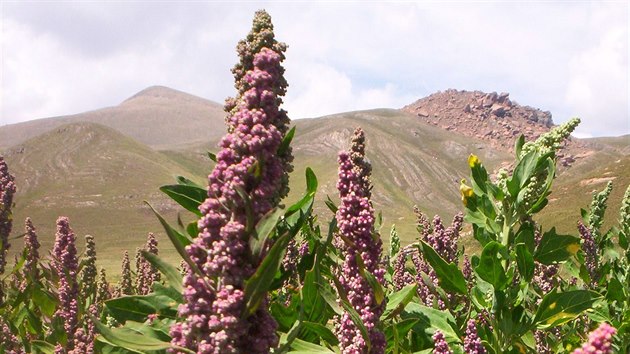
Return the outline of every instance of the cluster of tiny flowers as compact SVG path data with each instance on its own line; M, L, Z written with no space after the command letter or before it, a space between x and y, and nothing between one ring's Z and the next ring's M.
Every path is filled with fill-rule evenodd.
M589 274L591 281L591 285L595 285L599 279L598 270L598 266L599 262L598 257L598 247L596 243L590 230L580 221L578 223L578 229L582 242L581 246L584 253L585 261L585 266Z
M476 323L475 319L470 319L467 323L467 327L465 332L464 343L464 353L469 354L485 354L486 351L478 335L477 330Z
M2 156L0 156L0 275L4 273L6 264L7 263L6 258L9 247L8 237L12 229L12 215L13 197L16 191L16 186L14 182L14 177L9 173L7 165ZM0 285L0 303L2 300L2 289Z
M470 258L466 255L465 254L463 263L462 272L466 280L467 280L468 286L470 289L474 284L475 280L472 267L470 260Z
M100 270L98 282L97 286L96 297L95 302L99 311L101 310L103 305L105 301L111 298L111 295L108 282L107 280L105 268L101 268Z
M340 195L341 203L336 214L337 224L339 228L339 234L349 242L338 241L343 259L339 281L347 294L349 302L359 314L368 331L371 348L370 353L383 353L385 348L385 335L377 328L380 316L384 310L384 303L377 304L372 288L364 277L357 259L359 258L363 264L365 272L371 272L380 284L384 283L384 270L381 266L382 241L377 237L373 237L374 211L369 197L371 188L369 178L371 168L364 155L364 133L360 128L355 131L351 152L341 152L338 157L339 169L337 188ZM352 321L349 314L345 312L338 318L336 329L340 344L341 353L367 353L367 343L362 336L360 331Z
M24 251L26 256L23 269L23 280L20 286L20 290L24 291L30 282L31 283L39 278L39 270L38 266L39 258L39 252L40 244L34 227L30 218L26 218L25 222Z
M150 293L153 287L153 283L160 280L160 274L156 267L153 266L142 254L139 248L136 251L135 261L136 271L136 281L135 290L137 295L146 295ZM144 249L145 251L155 255L158 255L158 243L153 233L149 233L147 239Z
M96 280L97 275L96 258L96 246L93 235L85 235L86 247L82 261L83 265L80 276L81 280L81 286L80 290L81 298L84 301L95 298L97 285Z
M397 231L396 230L395 226L392 226L390 233L390 237L389 250L388 254L390 258L393 258L400 250L400 239Z
M129 256L128 251L124 251L121 268L122 268L121 277L116 292L117 297L125 295L133 295L133 287L131 269Z
M414 245L408 245L401 250L395 257L393 263L393 270L392 281L394 286L397 291L408 285L413 283L414 279L412 275L406 268L407 257L413 254L418 252Z
M588 221L588 226L590 231L592 235L595 240L599 240L601 235L600 233L600 229L603 223L604 216L607 206L607 201L610 194L613 186L611 181L609 181L606 186L604 190L599 193L593 195L593 197L590 208L590 215Z
M11 329L2 317L0 317L0 353L13 354L21 354L25 353L22 344L17 336L12 333Z
M297 245L295 239L291 239L287 246L287 250L284 257L282 261L282 269L286 272L294 272L297 266L298 260L298 250Z
M57 230L55 242L53 249L53 262L52 267L59 278L58 294L59 304L54 316L63 319L64 327L68 340L66 346L67 351L73 349L73 341L78 322L78 290L77 276L78 264L74 233L71 229L67 217L60 217L57 221Z
M74 338L74 348L67 354L94 354L94 341L96 333L95 326L93 322L88 316L84 316L85 328L82 327L77 329ZM92 304L88 309L89 314L95 317L99 316L98 315L98 310L96 305Z
M301 258L309 254L309 245L308 241L304 240L300 246L298 250L298 254L300 258Z
M186 250L199 271L190 270L184 278L184 297L186 302L179 307L179 314L186 320L171 327L172 343L202 353L266 353L279 342L275 331L277 325L266 308L265 300L253 315L243 319L242 314L245 308L243 287L245 280L251 276L258 265L251 262L246 226L249 222L255 224L285 196L288 191L286 187L288 157L277 155L288 121L285 111L279 109L279 96L283 70L280 64L284 57L273 49L264 47L252 53L253 59L241 58L245 72L237 83L245 88L231 109L227 104L229 133L220 141L221 151L216 155L217 163L209 178L208 197L199 208L203 215L198 224L201 233ZM248 220L247 206L250 207L252 220ZM249 196L249 204L242 196L242 192ZM259 18L264 12L258 12L255 21L255 26ZM247 65L248 59L253 63L250 70Z
M432 337L434 342L434 348L432 352L434 354L453 354L453 353L445 339L443 334L440 330L436 331Z
M555 264L549 265L545 265L539 262L535 262L535 267L533 281L539 288L543 294L550 292L558 283L556 276L559 270L559 266Z
M613 352L612 343L613 337L616 333L616 329L608 324L604 322L595 330L589 334L588 341L582 345L582 347L577 349L572 352L572 354L610 354Z
M541 155L551 152L554 152L561 148L563 143L570 135L580 123L580 118L573 118L565 123L552 129L548 132L541 135L539 138L532 142L528 142L523 145L518 159L522 158L529 153L533 151L537 151Z

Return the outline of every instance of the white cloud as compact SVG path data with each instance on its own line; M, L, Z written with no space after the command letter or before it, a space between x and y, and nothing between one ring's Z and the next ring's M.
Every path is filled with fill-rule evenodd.
M273 18L277 38L290 44L285 64L290 87L285 101L291 117L310 117L350 110L386 107L398 108L430 93L449 88L509 92L515 101L554 112L554 121L561 122L575 114L584 118L580 131L599 135L628 133L628 5L623 3L410 3L325 3L288 4L168 3L56 3L46 7L11 3L4 7L2 40L2 105L0 123L78 112L116 104L147 86L161 84L220 102L234 92L230 70L236 60L235 45L249 30L253 11L265 6Z

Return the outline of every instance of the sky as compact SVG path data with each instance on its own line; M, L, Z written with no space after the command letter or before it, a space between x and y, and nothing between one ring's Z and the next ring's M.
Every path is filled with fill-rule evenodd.
M163 85L221 103L234 92L231 68L237 60L235 45L249 32L254 11L264 8L272 15L277 40L288 43L285 65L289 87L284 107L293 119L314 117L347 111L384 107L400 108L432 93L448 89L508 92L513 101L552 112L555 123L559 124L574 116L583 118L575 135L581 137L630 134L629 71L629 4L625 1L537 1L533 2L461 1L387 2L269 2L69 1L16 2L0 0L0 125L46 117L73 114L118 104L148 86Z

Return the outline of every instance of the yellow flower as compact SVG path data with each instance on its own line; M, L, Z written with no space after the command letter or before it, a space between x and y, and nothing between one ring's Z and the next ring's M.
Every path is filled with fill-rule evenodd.
M467 200L474 195L473 189L470 186L466 185L466 180L462 179L460 183L460 192L462 196L462 201L465 206L467 205Z
M470 167L471 168L475 167L475 166L480 164L480 160L479 159L476 155L472 154L471 154L468 159L468 163Z

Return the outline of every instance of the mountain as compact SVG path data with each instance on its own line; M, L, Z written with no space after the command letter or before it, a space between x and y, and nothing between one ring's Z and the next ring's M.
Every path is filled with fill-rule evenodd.
M172 183L174 175L184 175L203 184L212 166L206 152L217 152L217 142L224 133L223 112L216 103L166 88L152 86L117 106L77 115L40 120L0 127L1 142L10 148L0 148L17 180L18 190L15 213L16 233L27 214L33 218L45 248L50 247L54 238L54 223L57 216L68 215L78 236L90 233L96 237L102 264L117 275L122 249L131 251L144 243L147 231L158 232L161 244L168 243L157 220L142 202L148 200L171 221L176 221L178 208L158 191L159 186ZM468 176L467 156L476 153L490 172L513 162L513 144L519 131L533 140L554 125L550 115L538 109L516 104L505 94L449 90L418 101L402 109L381 109L341 113L313 119L294 120L296 135L292 144L295 157L295 171L291 177L291 191L287 202L297 200L305 189L304 169L311 166L319 179L319 190L316 211L324 224L333 216L323 203L328 195L336 202L337 152L347 148L353 130L359 126L365 130L367 139L367 155L373 166L373 198L376 210L383 213L383 235L386 240L391 225L396 224L404 244L416 238L414 204L430 216L440 214L446 224L462 207L458 188L460 179ZM564 153L549 205L539 220L545 225L556 224L561 232L576 234L575 224L580 216L579 209L589 207L592 190L602 190L609 179L616 185L610 200L607 226L616 218L621 197L630 180L630 146L627 136L615 138L572 139ZM177 258L173 250L164 245L162 254L173 261ZM512 107L501 117L495 114L499 108L496 104ZM184 222L192 220L192 215L183 213ZM20 245L18 241L13 251L19 251Z
M23 220L30 215L38 231L44 249L50 249L54 240L56 218L61 215L68 216L82 247L84 234L92 234L96 239L99 253L108 256L101 258L110 271L117 267L123 250L127 249L132 253L142 244L148 232L158 232L162 231L154 216L143 202L147 199L156 209L173 219L179 209L158 191L158 186L173 183L174 175L185 175L196 177L189 170L162 154L111 128L93 123L82 122L63 125L16 146L3 153L18 187L14 208L15 232L23 231ZM19 251L22 242L18 243L13 251Z
M89 122L101 124L114 129L154 148L169 148L181 144L199 143L222 136L225 132L223 123L225 114L222 105L196 96L162 86L152 86L134 95L117 106L100 109L74 115L34 120L0 127L0 150L10 147L65 124L79 122Z

